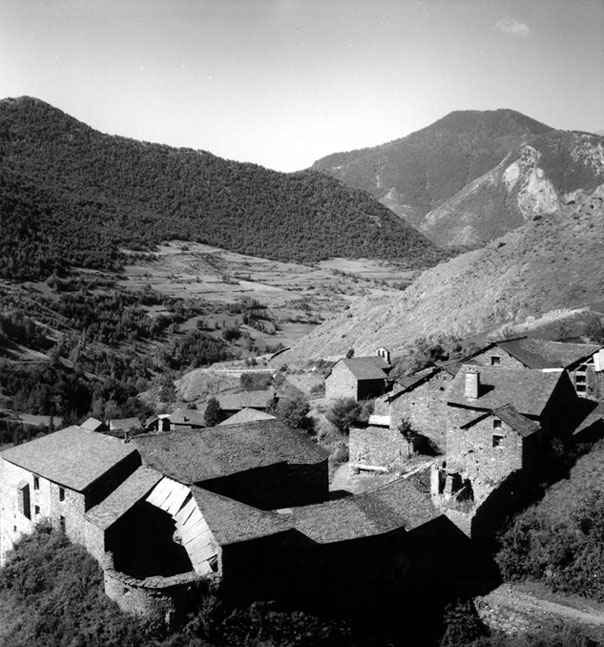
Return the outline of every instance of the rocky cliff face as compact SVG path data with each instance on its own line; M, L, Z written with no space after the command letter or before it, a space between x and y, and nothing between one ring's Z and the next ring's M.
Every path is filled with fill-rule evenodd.
M286 361L343 355L352 346L356 354L371 353L382 345L395 352L400 351L416 338L423 336L453 335L464 337L476 332L487 331L508 323L518 323L554 310L580 307L601 299L604 285L604 184L587 197L579 198L576 204L566 206L546 216L535 215L530 221L479 249L464 254L424 272L398 298L364 298L354 303L346 313L326 323L292 349Z
M603 160L604 138L588 133L557 131L511 110L454 112L426 129L380 147L331 156L318 161L314 166L350 184L369 191L386 206L406 219L441 247L480 246L524 224L532 218L551 214L591 192L604 181Z
M427 214L418 228L440 246L479 246L513 229L538 216L547 216L591 194L604 179L604 139L587 133L562 133L556 131L520 146L516 152L507 156L495 167L466 186L454 196Z

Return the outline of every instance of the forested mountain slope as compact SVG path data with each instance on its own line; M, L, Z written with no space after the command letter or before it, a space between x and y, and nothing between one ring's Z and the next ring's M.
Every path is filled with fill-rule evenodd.
M332 155L316 162L313 167L340 179L351 186L365 189L417 227L441 247L479 246L521 225L535 216L550 214L576 199L576 192L588 193L604 181L604 138L586 133L558 131L511 110L454 112L428 127L406 137L378 147Z
M351 347L357 355L374 352L377 347L385 346L396 352L420 336L455 335L463 338L473 333L490 330L503 324L518 322L561 308L576 308L601 300L604 288L604 187L600 186L592 196L547 217L539 217L478 250L471 251L423 272L399 297L380 299L363 298L353 304L346 313L324 324L294 347L286 361L343 355Z
M255 165L227 161L206 152L172 148L101 134L40 100L25 98L0 100L0 276L16 278L43 276L52 268L72 264L112 268L119 260L118 247L143 249L162 240L173 238L199 241L236 251L273 259L312 262L333 256L382 258L406 261L415 266L432 264L442 256L429 241L364 192L348 188L340 182L312 170L286 175Z

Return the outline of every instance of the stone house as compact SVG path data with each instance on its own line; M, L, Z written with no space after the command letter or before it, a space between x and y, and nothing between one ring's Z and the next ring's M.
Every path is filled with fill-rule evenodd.
M391 368L389 361L381 355L346 358L337 361L325 381L325 397L329 399L344 398L351 398L357 401L382 395L386 392L388 374Z
M450 410L444 396L460 365L458 362L445 365L427 367L409 376L397 379L392 391L377 399L375 403L375 411L379 413L370 417L368 427L350 429L349 448L350 461L355 469L383 469L392 470L401 469L413 452L413 448L400 432L399 427L403 419L407 420L415 431L421 435L423 442L431 445L433 451L443 453L445 449L447 428L450 416Z
M310 440L305 433L293 429L277 418L240 424L222 425L206 429L138 435L131 440L141 455L145 465L184 483L196 485L261 509L271 509L296 505L304 505L324 500L328 495L328 457L326 451Z
M216 397L225 416L230 416L246 408L264 411L275 405L277 400L275 392L273 389L266 390L245 391L231 394L223 394Z
M567 371L578 395L603 400L604 396L604 347L592 344L572 343L525 337L493 342L471 356L472 362L480 365L507 368L520 368L545 370L556 369L563 369Z
M369 493L329 502L327 483L327 455L306 436L275 419L206 429L140 435L127 442L74 426L0 453L1 533L3 558L19 535L31 532L36 519L48 518L101 562L106 592L126 611L168 619L194 602L193 587L201 580L213 581L232 600L280 599L307 606L333 604L341 609L377 604L405 586L425 588L447 577L447 567L458 558L455 546L460 532L432 505L430 494L417 488L410 480L400 480Z
M0 557L1 561L19 536L30 533L36 524L43 519L49 519L54 526L62 528L73 541L85 544L85 513L101 501L141 465L141 458L136 448L117 439L95 432L72 426L6 450L0 454Z

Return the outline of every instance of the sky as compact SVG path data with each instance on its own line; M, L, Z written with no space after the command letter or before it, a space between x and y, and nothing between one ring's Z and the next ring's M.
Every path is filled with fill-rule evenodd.
M377 145L399 138L433 123L453 110L512 108L556 128L592 131L604 130L604 0L44 0L0 0L0 98L27 95L42 99L102 132L148 141L205 150L225 158L255 163L282 171L301 170L329 153Z

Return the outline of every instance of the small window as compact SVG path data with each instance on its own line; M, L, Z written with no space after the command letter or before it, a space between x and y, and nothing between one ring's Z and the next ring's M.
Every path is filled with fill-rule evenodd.
M63 532L65 532L66 525L66 521L64 516L60 516L59 518L59 522L60 530Z
M34 490L39 490L40 486L39 482L39 478L38 476L34 476L33 479L33 486Z
M29 519L31 519L30 494L29 484L25 484L19 488L18 494L19 494L18 504L19 506L19 510L23 515Z
M497 419L494 419L493 422L493 428L496 429L501 429L502 427L502 421Z
M494 366L499 366L501 363L501 358L498 356L491 356L491 365Z
M65 490L63 487L59 487L59 499L60 501L64 501L65 499Z
M37 505L35 505L34 510L34 514L37 516L41 515L40 514L40 507Z
M500 447L503 441L503 436L496 434L494 434L492 438L492 446L494 447Z

